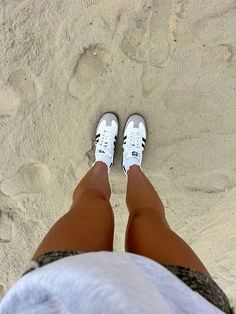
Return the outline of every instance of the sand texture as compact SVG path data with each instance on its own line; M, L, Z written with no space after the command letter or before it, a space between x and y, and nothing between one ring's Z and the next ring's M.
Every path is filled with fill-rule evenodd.
M122 129L128 115L137 111L146 117L149 135L143 166L145 172L159 192L164 204L170 224L193 248L205 263L213 277L228 295L232 304L236 305L236 99L236 0L212 1L164 0L111 1L101 0L1 0L0 5L0 227L0 298L5 293L22 271L48 229L70 207L73 188L93 162L93 144L94 126L101 113L112 110L119 114ZM124 250L124 232L127 219L125 200L126 179L121 170L121 137L120 133L115 164L110 176L113 194L111 201L116 217L115 250Z

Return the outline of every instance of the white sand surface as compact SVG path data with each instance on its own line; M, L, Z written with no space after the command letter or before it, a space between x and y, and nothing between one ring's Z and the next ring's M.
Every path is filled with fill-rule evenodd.
M101 113L112 110L119 114L122 129L127 116L136 111L145 116L148 124L149 136L143 166L145 172L159 192L165 206L170 224L193 248L205 263L213 277L228 295L232 304L236 305L236 4L234 0L193 0L139 0L135 1L79 0L1 0L0 5L0 227L0 295L2 296L18 277L48 229L70 207L73 188L93 162L93 144L94 126ZM124 250L124 233L127 217L125 202L126 179L121 170L121 148L119 146L111 175L112 203L116 218L115 250Z

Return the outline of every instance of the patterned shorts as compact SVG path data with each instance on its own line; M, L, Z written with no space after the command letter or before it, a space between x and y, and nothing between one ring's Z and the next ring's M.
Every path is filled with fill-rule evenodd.
M207 300L214 305L224 312L229 314L233 313L226 295L216 283L214 280L204 274L189 268L179 266L162 264L166 268L193 290L197 292ZM29 266L23 275L38 268L60 259L64 257L86 253L81 251L54 251L43 254L32 260Z

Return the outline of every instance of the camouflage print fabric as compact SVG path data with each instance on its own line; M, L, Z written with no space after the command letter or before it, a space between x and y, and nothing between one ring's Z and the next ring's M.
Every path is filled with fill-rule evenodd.
M180 266L170 265L162 265L166 268L182 281L189 287L194 291L198 293L206 299L224 312L228 314L234 313L230 306L230 305L227 297L220 287L216 283L213 279L209 277L204 274L189 268L184 267Z
M225 313L229 314L233 313L226 295L225 294L212 278L209 277L204 274L189 268L173 265L161 264L182 281L190 288L194 291L198 293L202 296L208 301L213 304ZM23 274L24 275L38 268L60 259L64 257L86 253L81 251L53 251L44 254L38 257L31 261L27 269Z

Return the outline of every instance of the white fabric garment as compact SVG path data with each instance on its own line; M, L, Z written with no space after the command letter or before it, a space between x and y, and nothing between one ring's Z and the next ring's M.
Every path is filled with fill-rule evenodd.
M197 313L202 314L217 314L224 313L197 293L193 291L164 267L148 258L129 253L107 252L96 252L66 257L35 270L20 278L10 290L0 304L0 314L56 314L60 313L65 314L73 313L90 314L110 313L149 314Z

